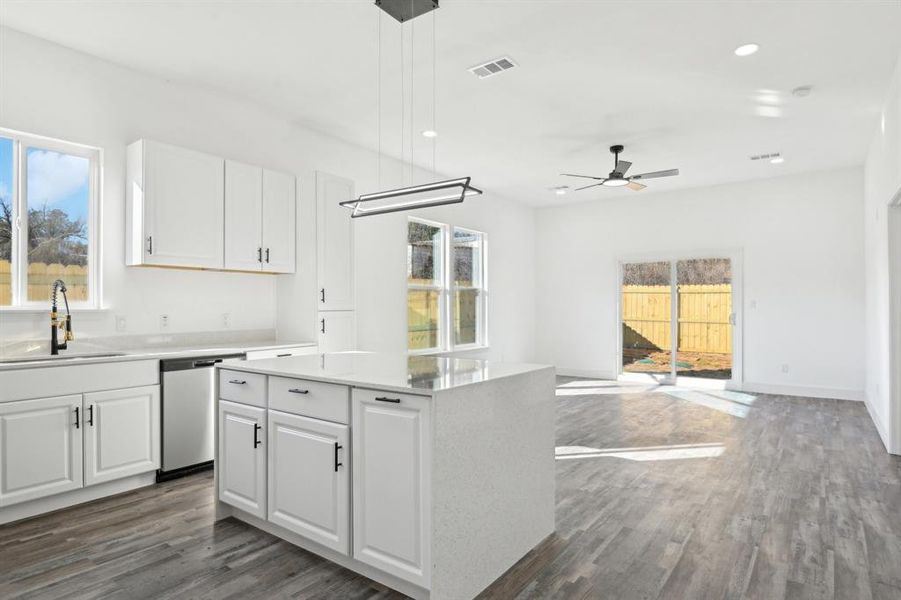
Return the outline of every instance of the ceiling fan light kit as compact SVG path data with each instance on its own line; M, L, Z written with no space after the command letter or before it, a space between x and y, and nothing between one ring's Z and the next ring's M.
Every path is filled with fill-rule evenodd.
M338 204L352 210L351 217L356 218L458 203L462 203L467 196L482 195L482 190L471 185L471 178L467 176L453 179L417 185L413 185L391 190L362 194L355 199L343 201ZM438 0L375 0L375 5L398 21L401 27L408 21L439 8ZM434 140L437 136L434 120L435 92L436 34L433 20L433 101L432 126L420 133L425 137ZM381 181L381 15L379 15L379 177ZM403 38L401 44L401 78L404 78ZM410 147L410 164L412 173L413 161L413 143L411 134ZM401 139L404 133L404 109L402 100ZM413 119L411 111L409 131L413 131ZM413 75L411 66L411 83L410 94L412 106L412 87ZM434 149L432 171L435 169Z
M563 176L585 178L599 181L592 184L574 189L578 191L599 186L610 187L626 187L634 191L640 191L648 187L635 180L674 176L679 175L678 169L651 172L629 176L625 175L633 164L629 161L620 160L619 155L624 149L624 145L613 145L609 150L615 157L614 167L607 177L601 177L566 173L560 174Z

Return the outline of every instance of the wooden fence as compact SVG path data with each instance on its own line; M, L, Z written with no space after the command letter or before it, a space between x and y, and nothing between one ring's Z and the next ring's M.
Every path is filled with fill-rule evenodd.
M88 300L88 271L86 266L54 264L32 263L28 266L27 283L27 301L49 301L50 288L55 279L61 279L66 282L68 299L72 302ZM11 265L8 261L0 260L0 306L11 304L12 299L11 280Z
M678 285L678 351L718 353L732 353L732 327L729 322L732 294L731 284L710 285ZM671 349L671 302L670 285L641 286L637 285L623 285L622 312L624 337L623 341L624 347L666 350Z

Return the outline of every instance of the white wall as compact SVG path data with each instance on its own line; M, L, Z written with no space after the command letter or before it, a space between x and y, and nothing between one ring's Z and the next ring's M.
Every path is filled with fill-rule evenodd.
M866 398L868 407L886 446L896 453L901 453L901 440L890 440L892 414L901 412L901 406L891 411L891 368L890 333L893 327L889 318L889 227L901 228L898 212L901 208L887 206L901 190L901 57L899 59L882 112L880 124L871 144L865 166L865 240L866 274L866 353L867 363Z
M100 147L104 150L103 203L103 251L104 305L110 310L76 316L76 333L82 337L115 334L115 315L126 315L129 334L159 332L159 314L168 313L171 333L219 329L224 311L231 313L232 329L277 328L282 339L315 339L315 170L324 170L356 181L358 191L374 190L378 183L378 161L374 153L272 116L265 108L214 91L158 79L6 28L0 28L0 126ZM126 145L141 136L295 173L299 176L298 275L277 276L124 267L124 177ZM428 218L444 219L487 232L491 240L492 280L491 335L497 342L487 356L522 361L531 358L534 335L532 325L534 286L532 259L533 211L517 203L487 194L450 210L433 209L416 213ZM404 271L406 266L404 216L359 219L356 242L359 343L362 348L404 350L406 321ZM0 340L46 336L46 315L12 315L0 312ZM384 159L383 176L387 184L397 184L398 162Z
M744 380L747 389L862 399L864 386L864 309L862 171L854 168L674 192L644 195L620 193L613 197L538 212L536 229L538 301L537 359L565 369L611 377L617 373L617 266L619 257L642 254L741 249L743 255L744 319ZM789 364L789 373L782 373L782 364Z

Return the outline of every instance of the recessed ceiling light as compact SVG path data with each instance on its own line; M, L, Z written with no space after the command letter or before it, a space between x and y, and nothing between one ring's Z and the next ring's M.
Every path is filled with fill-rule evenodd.
M784 158L781 156L777 156L770 159L770 163L773 164L780 164L784 163Z
M792 94L796 97L806 97L810 95L812 91L812 86L807 85L797 87L792 90Z
M735 55L742 57L749 56L755 53L759 50L759 45L755 43L748 43L750 44L745 44L738 47L734 50Z
M439 135L436 131L432 130L425 130L421 132L422 136L428 138L435 138Z
M569 186L565 185L560 185L562 186L558 186L551 188L550 188L556 195L561 196L566 194L570 190Z

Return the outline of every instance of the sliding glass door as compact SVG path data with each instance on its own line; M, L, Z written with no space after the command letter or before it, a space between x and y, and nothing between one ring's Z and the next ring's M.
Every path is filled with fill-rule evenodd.
M629 262L621 264L621 372L628 379L650 380L662 383L672 383L679 379L727 381L733 379L733 359L735 315L733 311L733 261L730 257L684 258L667 261Z

